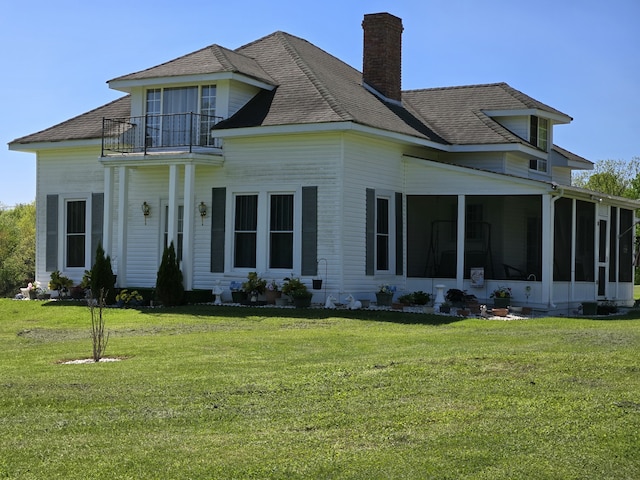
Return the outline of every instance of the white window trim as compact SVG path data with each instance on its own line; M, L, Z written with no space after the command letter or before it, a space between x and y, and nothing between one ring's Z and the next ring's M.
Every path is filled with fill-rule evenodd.
M301 263L302 221L302 192L301 187L292 188L284 185L280 186L272 186L268 188L258 187L251 187L236 189L227 188L225 242L229 247L229 254L225 256L225 272L244 275L252 271L257 271L263 276L284 277L289 276L294 272L300 272L302 267ZM293 265L292 269L269 269L269 244L270 196L274 194L289 194L294 196ZM234 267L235 249L235 198L239 195L258 195L256 239L256 264L255 268Z

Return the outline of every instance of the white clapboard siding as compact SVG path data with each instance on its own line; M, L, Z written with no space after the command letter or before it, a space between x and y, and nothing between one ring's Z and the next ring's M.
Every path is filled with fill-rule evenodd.
M259 88L238 82L232 82L229 91L229 111L228 115L229 117L233 115L258 93Z
M522 116L496 116L492 118L506 128L516 135L523 139L528 140L530 133L529 131L530 127L530 116L526 115Z

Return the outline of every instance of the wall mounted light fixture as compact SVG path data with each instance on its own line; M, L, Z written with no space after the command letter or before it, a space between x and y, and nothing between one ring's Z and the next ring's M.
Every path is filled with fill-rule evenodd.
M142 204L141 208L144 216L145 222L145 226L146 224L147 217L150 215L150 208L149 204L146 201Z
M207 212L207 208L206 204L202 201L201 201L198 208L199 208L199 212L201 217L201 222L203 226L204 220L204 219L206 216Z

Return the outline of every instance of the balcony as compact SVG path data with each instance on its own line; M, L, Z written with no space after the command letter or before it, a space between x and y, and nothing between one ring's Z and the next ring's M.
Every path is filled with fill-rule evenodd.
M176 114L152 115L108 119L103 117L102 140L102 156L134 154L175 153L201 153L218 154L221 147L220 139L212 137L211 128L223 118L219 117L190 113Z

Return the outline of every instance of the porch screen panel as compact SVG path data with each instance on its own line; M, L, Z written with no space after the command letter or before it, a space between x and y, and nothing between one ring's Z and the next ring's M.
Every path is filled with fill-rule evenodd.
M625 209L620 209L620 234L622 235L619 241L619 275L618 277L620 282L633 282L633 240L635 232L633 225L634 220L633 215L633 211Z
M554 254L553 269L555 281L571 281L571 261L572 225L572 200L567 198L561 198L555 202L554 235Z
M257 224L257 215L258 195L236 195L235 216L235 228L234 237L235 241L234 260L234 266L238 268L255 268L256 264Z
M588 202L576 201L576 246L575 277L576 281L595 281L595 204Z
M617 261L618 241L617 237L619 233L617 227L617 207L611 207L610 224L610 232L609 243L610 247L609 256L609 276L608 278L610 282L615 282L617 277Z

